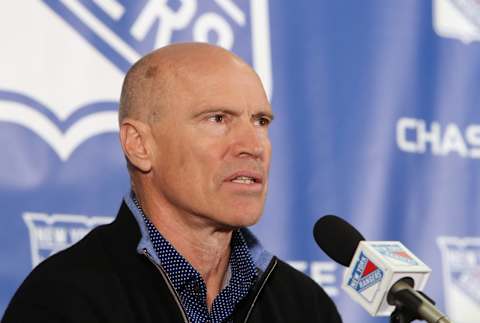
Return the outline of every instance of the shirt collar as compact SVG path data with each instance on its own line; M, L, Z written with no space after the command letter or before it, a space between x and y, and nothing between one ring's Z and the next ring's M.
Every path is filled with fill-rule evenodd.
M148 252L152 259L159 265L161 264L160 260L150 239L147 226L143 218L142 212L136 205L134 201L135 193L131 191L124 196L124 200L136 220L141 232L141 237L137 247L137 252L141 254ZM273 257L273 255L264 248L252 232L246 228L242 228L239 230L249 250L251 258L255 266L260 273L265 272Z
M144 221L147 226L151 240L162 267L168 275L175 289L181 294L183 290L190 288L192 283L203 281L199 272L171 245L169 241L165 239L148 218L144 215ZM233 232L231 243L231 253L229 261L229 269L224 282L224 287L231 283L235 284L235 289L243 288L247 292L256 277L256 270L246 243L240 231L237 230Z

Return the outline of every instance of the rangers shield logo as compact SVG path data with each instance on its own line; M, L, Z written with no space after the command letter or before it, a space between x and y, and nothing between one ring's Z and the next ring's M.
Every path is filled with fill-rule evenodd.
M478 322L480 315L480 238L440 237L437 242L440 248L442 257L443 275L446 306L448 314L453 321L463 323L471 323Z
M75 243L85 236L93 227L111 222L114 219L110 217L91 217L80 215L76 215L56 214L50 215L43 213L24 213L23 218L28 228L30 238L32 261L32 268L51 255Z
M411 256L401 245L393 243L388 244L376 244L372 245L379 253L387 257L388 261L396 265L413 266L418 265L418 262L414 259Z
M374 298L384 274L382 270L369 259L365 255L362 251L352 272L352 275L348 282L348 286L352 288L364 298L370 303Z
M138 1L100 0L43 0L47 5L59 15L87 41L103 54L118 68L124 72L140 57L153 49L164 46L172 42L190 40L215 43L238 54L251 63L260 75L267 89L267 93L271 93L271 68L268 23L268 0L235 1L231 0L181 0L177 1L157 0Z

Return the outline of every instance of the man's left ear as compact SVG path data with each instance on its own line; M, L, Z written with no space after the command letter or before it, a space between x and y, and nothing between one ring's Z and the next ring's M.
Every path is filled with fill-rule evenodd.
M141 121L125 118L120 125L120 140L123 152L131 164L140 171L146 173L151 170L152 166L150 151L148 144L148 137L150 130L148 126Z

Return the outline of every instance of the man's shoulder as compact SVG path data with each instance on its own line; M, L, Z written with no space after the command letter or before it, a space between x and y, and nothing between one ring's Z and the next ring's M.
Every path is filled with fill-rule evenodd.
M277 274L272 278L283 281L286 286L290 289L296 289L301 290L304 292L321 293L328 297L321 286L317 283L311 278L309 276L298 270L286 262L282 260L277 258L276 260L277 262L275 270Z
M47 288L50 286L60 282L71 286L88 284L104 273L107 273L110 266L108 259L109 257L104 247L101 236L104 228L102 226L94 229L77 243L57 253L52 255L36 266L21 285L18 291L39 287Z
M276 263L275 267L266 281L266 290L265 297L271 305L270 311L274 318L279 317L288 318L292 321L302 321L338 323L341 319L334 303L324 289L308 276L294 268L287 263L279 259L275 259Z
M114 268L120 268L119 264L124 264L135 259L138 254L136 251L136 245L139 239L136 230L135 221L123 205L113 223L98 226L92 230L84 237L79 241L71 246L50 256L37 266L31 273L27 279L69 279L73 277L77 279L93 274L97 277L103 273L111 274Z
M88 294L101 290L101 282L108 278L108 263L105 259L105 254L102 249L101 239L98 234L103 228L98 228L91 232L76 244L47 258L33 269L17 290L5 313L4 322L13 322L22 321L51 318L51 322L65 321L69 311L76 314L80 313L89 319L93 317L88 306Z

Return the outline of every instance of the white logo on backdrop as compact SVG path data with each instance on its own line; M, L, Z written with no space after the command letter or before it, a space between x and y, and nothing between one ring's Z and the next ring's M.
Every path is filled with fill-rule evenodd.
M81 239L93 228L99 225L109 223L114 219L111 217L104 217L96 216L90 217L82 215L56 214L49 215L45 213L37 213L27 212L23 214L23 218L27 226L29 232L32 258L32 268L51 255L68 247Z
M208 41L213 38L216 44L228 49L239 49L251 56L252 64L261 77L268 95L271 96L272 84L268 6L268 0L251 0L247 3L230 0L212 0L199 2L198 0L179 0L175 8L166 0L148 0L144 2L126 2L115 0L93 0L89 2L77 0L42 0L43 8L50 12L34 10L35 20L50 19L52 12L79 35L114 67L124 75L129 67L145 53L174 41ZM79 146L88 139L100 134L118 131L117 118L117 97L99 102L97 98L83 98L83 103L76 106L67 100L53 106L50 102L50 98L56 95L55 91L64 91L64 89L52 89L44 84L29 84L30 89L10 86L9 90L0 90L0 121L14 123L29 129L52 147L62 161L66 161ZM51 68L52 70L72 63L65 54L53 52L59 57L49 57L49 61L57 62ZM85 77L102 78L102 75L95 75L95 66L91 75ZM12 70L10 78L18 77L16 71ZM82 57L78 57L75 64L82 64ZM39 100L38 89L44 89ZM24 93L36 90L36 95ZM243 41L237 44L237 38ZM48 78L41 81L48 83ZM67 80L65 86L70 86ZM77 86L72 82L71 87ZM69 34L71 39L75 35Z
M78 146L90 138L103 133L118 131L118 117L116 111L98 111L77 120L70 127L64 131L57 126L57 124L43 113L31 107L22 100L15 101L2 98L4 91L0 91L0 121L14 123L29 129L50 145L62 161L66 161ZM8 93L12 96L22 96L14 93Z
M480 41L480 1L476 0L433 0L433 26L436 33L442 37L458 39L465 43L469 43L475 41Z
M442 259L443 275L446 306L449 317L455 322L462 323L473 323L478 322L480 315L480 237L439 237L437 241L441 251Z
M450 123L443 125L435 121L429 123L425 120L404 117L397 120L396 128L396 140L398 148L404 152L422 154L429 152L433 155L442 156L446 156L451 154L466 158L480 159L480 124L470 124L462 127L454 123Z

